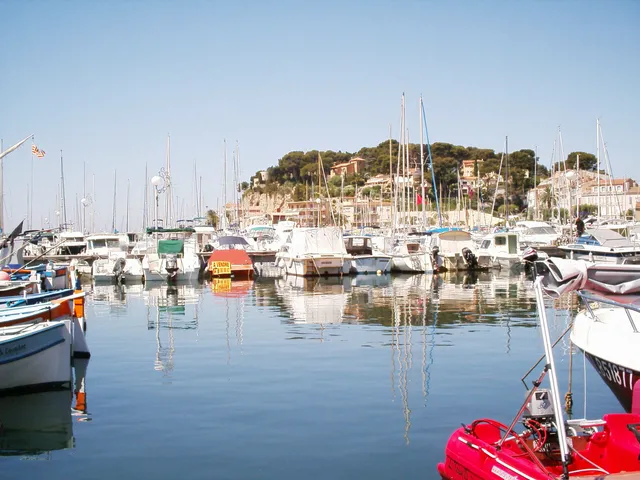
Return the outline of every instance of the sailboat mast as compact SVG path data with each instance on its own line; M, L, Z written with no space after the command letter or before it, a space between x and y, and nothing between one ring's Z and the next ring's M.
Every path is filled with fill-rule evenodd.
M114 185L113 202L112 219L112 223L111 232L115 232L116 228L116 207L117 183L116 179L117 175L117 171L115 169L114 171Z
M580 161L580 156L581 155L577 154L576 163L576 172L577 176L576 191L576 217L580 216L579 206L580 202L580 189L581 185L580 180L580 166L579 159Z
M129 214L130 186L130 181L128 178L127 182L127 186L126 207L126 232L130 232L129 225Z
M86 201L86 161L83 161L83 201L87 202ZM83 203L82 212L82 232L86 234L87 233L86 224L86 208Z
M226 225L227 218L226 217L227 189L226 191L227 185L226 186L227 178L227 152L226 139L223 140L224 145L223 176L223 187L222 210L224 218L222 225Z
M67 221L66 210L65 187L64 179L63 158L63 154L61 149L60 151L60 157L61 179L61 194L62 216L63 225L66 229Z
M149 213L148 210L148 168L147 163L145 163L145 175L144 188L143 211L143 220L142 222L143 230L147 230Z
M168 133L167 140L166 165L166 176L165 180L166 184L166 194L165 198L166 206L166 223L165 227L169 227L172 225L172 221L173 211L172 206L173 198L172 200L171 177L170 154L170 136Z
M240 228L240 191L239 193L240 187L239 156L239 145L236 139L236 144L234 158L234 169L235 173L234 190L234 195L236 207L236 217L238 225L238 228Z
M506 174L505 181L505 227L508 228L509 226L509 172L508 149L508 135L505 138L505 170Z
M395 225L395 205L394 186L393 173L392 140L392 127L389 123L389 165L390 193L390 201L391 205L390 216L392 231ZM382 198L382 186L381 188L381 200Z
M534 182L533 180L534 195L535 199L534 200L534 215L533 219L536 220L538 219L538 201L537 178L537 167L538 159L537 146L535 147L534 160Z
M426 220L425 197L424 172L424 151L423 128L423 123L422 110L423 100L421 95L420 98L420 109L419 113L420 117L420 155L421 173L420 177L421 181L421 202L420 206L422 213L422 223L423 231L427 226Z
M597 223L601 222L600 221L601 215L601 207L600 176L601 165L600 160L600 147L599 124L599 117L597 120L596 134L597 144L597 189L598 193L597 198Z

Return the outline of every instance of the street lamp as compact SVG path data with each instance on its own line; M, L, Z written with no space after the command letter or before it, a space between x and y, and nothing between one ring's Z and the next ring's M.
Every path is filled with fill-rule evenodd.
M93 199L91 195L90 194L85 197L82 198L80 202L84 209L85 209L90 206L93 205ZM93 211L92 209L91 214L91 230L93 231L94 224L93 219L94 221ZM85 220L83 215L83 231L84 233L88 233Z
M166 178L164 174L164 170L162 168L158 175L153 176L151 179L151 184L154 188L154 221L155 227L157 230L159 221L158 217L159 201L159 194L164 192L166 190L167 184Z

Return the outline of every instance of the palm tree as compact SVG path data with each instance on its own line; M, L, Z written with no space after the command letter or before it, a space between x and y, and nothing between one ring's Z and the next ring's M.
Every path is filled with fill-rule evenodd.
M216 212L212 210L208 210L206 216L206 221L207 225L213 226L215 229L218 225L218 216Z

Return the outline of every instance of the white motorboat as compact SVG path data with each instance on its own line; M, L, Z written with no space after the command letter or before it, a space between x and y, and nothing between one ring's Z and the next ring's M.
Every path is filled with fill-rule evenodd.
M92 267L92 275L95 282L100 283L140 282L143 277L142 263L137 257L128 255L129 239L126 234L114 234L102 233L92 235L87 238L87 246L86 253L95 257Z
M153 236L149 238L149 243L146 249L146 253L142 261L145 282L165 281L171 283L197 281L201 270L202 263L197 251L196 239L191 235L195 232L191 227L183 229L151 229L147 231Z
M535 248L549 246L555 246L559 241L561 236L549 223L540 221L518 221L513 231L519 233L519 240L521 245Z
M393 271L409 273L430 273L442 266L442 257L437 257L437 251L430 250L425 239L417 236L413 236L402 239L397 239L391 253L392 258L391 269Z
M59 255L79 255L85 253L86 245L87 245L84 234L82 232L72 231L64 231L57 234L55 241L56 243L60 243L56 253Z
M292 230L287 240L276 255L275 265L288 275L305 276L340 275L348 274L351 267L351 257L346 250L341 229L337 227L321 227L319 228L298 228Z
M482 265L474 252L475 245L470 232L457 229L438 229L426 233L430 234L430 250L441 257L439 270L449 270L453 271L466 270L478 270L491 268L488 260Z
M64 387L69 387L72 379L71 361L72 349L72 323L68 321L47 322L7 327L0 329L0 387L0 391L27 389L44 389Z
M615 231L607 228L597 228L593 229L587 229L585 233L577 238L576 242L566 245L558 247L564 251L568 258L578 260L586 260L594 262L620 264L627 263L640 263L640 246L635 245L632 241L624 237Z
M508 270L516 269L522 266L521 251L518 233L505 231L507 232L497 232L491 233L485 236L477 252L478 262L483 265L487 265L493 268Z
M640 265L591 264L584 261L568 260L552 258L536 264L537 271L542 277L542 284L546 292L554 296L559 296L566 292L577 290L585 305L585 309L579 312L574 319L571 334L571 341L581 349L604 381L612 391L626 411L631 411L634 386L640 377L640 297Z
M391 256L375 249L371 237L359 235L344 236L345 247L348 254L352 256L350 273L361 274L378 273L385 273L389 272L391 263Z

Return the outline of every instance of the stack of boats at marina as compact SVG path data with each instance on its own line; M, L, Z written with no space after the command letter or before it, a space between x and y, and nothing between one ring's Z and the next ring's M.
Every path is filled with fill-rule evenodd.
M528 385L524 403L510 425L488 418L478 419L455 430L446 444L444 462L438 464L438 473L445 479L475 478L480 479L509 478L544 479L552 478L625 479L640 478L640 359L640 264L622 263L619 256L601 255L601 261L550 258L535 262L535 287L538 313L543 341L545 362L540 376ZM569 328L571 343L580 349L619 401L624 413L611 412L596 420L565 418L558 385L558 379L546 311L545 294L554 298L566 295L575 291L584 304L584 308L577 312ZM603 243L610 238L588 229L586 238L592 237ZM603 245L575 244L598 248L589 258L597 258L596 251L604 252ZM549 375L549 389L542 388L542 380ZM608 243L606 253L616 252L616 246ZM523 430L517 431L517 422L522 422Z
M67 267L46 268L37 274L35 269L30 275L29 287L24 287L21 294L0 297L0 393L57 388L70 388L72 379L72 358L89 358L89 349L85 339L86 323L84 315L84 293L70 288L75 281L72 274ZM22 274L22 269L5 268L2 273L6 278ZM8 279L3 282L10 283L20 281ZM46 282L46 277L53 278L53 282ZM50 290L41 288L49 286Z
M638 232L627 225L622 229L615 223L588 224L586 232L577 239L566 234L568 227L553 227L546 222L519 221L509 228L477 229L470 231L457 227L419 229L412 227L385 231L379 228L370 228L347 231L341 227L297 227L293 221L282 221L273 225L264 223L245 228L217 230L210 226L201 225L170 228L148 228L143 235L110 233L83 237L76 232L61 232L53 236L45 232L36 246L30 245L24 251L30 257L69 262L81 275L92 277L95 282L137 283L142 282L193 282L205 275L241 277L294 275L301 276L402 273L439 273L447 271L484 270L489 269L515 270L540 258L557 257L619 263L640 262L640 247L631 236Z

